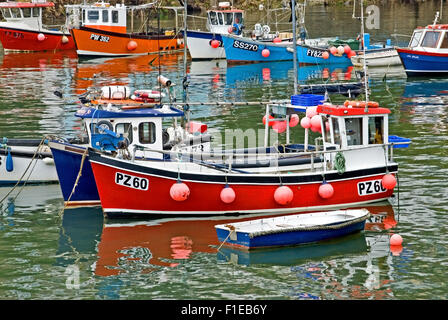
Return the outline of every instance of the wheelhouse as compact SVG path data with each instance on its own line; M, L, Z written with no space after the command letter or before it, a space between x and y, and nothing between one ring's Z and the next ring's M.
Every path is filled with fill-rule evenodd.
M424 28L418 28L414 31L411 39L408 46L412 49L419 49L423 48L428 49L432 51L448 52L448 24L436 25L429 25Z
M16 24L26 24L29 28L38 30L42 29L42 9L50 7L54 7L54 2L38 1L34 1L30 3L18 2L6 2L0 3L0 11L5 20L9 23Z
M228 28L237 25L242 26L244 22L244 11L242 10L234 9L231 7L229 2L220 2L218 5L218 9L212 9L207 12L207 28L212 32L228 34Z

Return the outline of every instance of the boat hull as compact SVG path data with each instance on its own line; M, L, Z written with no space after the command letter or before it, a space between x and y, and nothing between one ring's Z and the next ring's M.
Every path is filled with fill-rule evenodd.
M183 44L181 39L175 36L159 35L149 35L131 34L107 31L91 28L82 27L70 29L70 31L75 42L77 52L79 56L89 57L110 56L124 56L141 55L153 53L157 53L161 51L175 51L183 48ZM134 49L128 48L129 41L134 41L136 45Z
M226 59L225 51L222 43L222 39L220 34L215 34L210 32L194 31L187 30L187 46L192 60L201 60L222 59ZM216 40L220 42L220 46L214 49L211 45L211 40Z
M58 183L58 178L53 159L50 150L46 150L36 153L37 147L22 146L11 146L10 154L12 158L12 168L8 168L7 163L8 152L3 148L0 149L0 186L7 186L14 185L18 183L23 184Z
M235 246L245 249L254 249L296 245L317 242L344 236L364 230L366 220L370 214L366 209L366 214L356 219L338 222L327 225L317 225L304 228L300 225L294 227L290 227L291 231L287 231L279 229L276 223L282 226L280 218L265 219L264 224L268 224L269 228L271 223L275 229L269 230L266 232L251 232L243 230L238 230L238 227L234 230L227 228L233 224L215 226L218 240L226 245ZM301 214L304 216L314 214ZM248 222L244 222L240 224L248 224ZM255 223L258 221L252 221Z
M367 67L380 67L402 65L399 55L395 49L382 49L380 50L372 50L366 52L366 63ZM363 67L364 63L364 55L358 55L351 58L352 63L356 66Z
M283 43L275 44L271 42L266 42L256 41L246 38L239 38L230 36L226 36L222 36L227 62L232 63L264 62L277 61L292 61L294 57L293 50L287 43ZM351 61L345 54L339 57L330 54L327 60L323 58L323 53L329 51L321 48L316 48L305 45L297 45L297 58L300 65L338 64L344 64L351 65ZM262 53L265 49L269 50L269 55L264 57Z
M70 145L65 144L61 142L49 142L55 165L64 201L66 206L79 206L100 205L100 200L95 182L88 155L85 147Z
M69 33L65 33L54 31L51 32L47 31L29 30L5 27L0 25L0 40L4 49L14 51L43 51L66 50L74 50L75 46L73 38ZM38 40L38 35L42 33L45 37L45 40L41 41ZM63 41L63 37L66 37L66 42Z
M164 214L169 215L220 215L225 214L276 213L289 213L324 208L324 209L353 204L360 204L383 200L389 198L394 191L383 189L377 193L359 196L358 189L358 184L372 183L381 179L386 173L386 167L382 167L351 171L347 171L341 175L336 172L326 175L326 181L332 184L335 194L329 199L322 199L318 193L319 187L322 183L322 177L321 173L299 174L284 174L281 178L282 183L290 188L293 192L293 199L288 205L280 205L274 199L274 193L281 183L278 174L235 174L231 175L198 173L180 173L176 170L165 170L162 163L151 165L139 165L135 163L102 156L94 151L90 151L89 155L103 210L107 214L139 215L143 214L156 215ZM188 186L190 194L186 201L176 201L171 198L170 193L171 186L177 182L178 178ZM237 196L232 203L224 203L220 198L220 194L227 182L234 190ZM117 176L128 178L145 183L146 189L144 190L131 186L126 186L116 181ZM396 164L388 166L389 172L395 172L399 169Z
M415 75L429 75L434 74L443 75L448 74L448 53L434 53L425 51L409 50L410 49L397 48L397 51L407 74L412 76Z

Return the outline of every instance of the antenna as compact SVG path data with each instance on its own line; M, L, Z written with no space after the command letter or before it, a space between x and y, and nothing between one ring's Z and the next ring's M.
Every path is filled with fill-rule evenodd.
M369 93L368 82L367 70L366 61L366 52L365 43L363 40L363 58L364 56L363 62L365 91L365 101L366 99L365 111L367 114L368 110ZM361 5L361 29L362 39L364 40L365 35L364 24L364 15L363 2L362 0L360 1Z

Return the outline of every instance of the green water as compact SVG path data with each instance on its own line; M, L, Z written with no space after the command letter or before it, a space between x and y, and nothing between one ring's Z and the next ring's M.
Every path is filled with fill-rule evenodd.
M391 201L367 207L373 214L362 233L322 244L276 250L249 255L223 248L217 251L219 245L213 226L233 219L205 219L118 220L104 219L100 207L64 210L59 185L29 186L14 191L0 204L0 299L238 299L382 299L386 300L427 299L448 299L448 288L446 276L448 241L446 234L448 153L446 145L448 138L448 80L444 78L407 78L400 67L395 69L371 71L371 99L391 109L389 133L413 139L410 148L395 150L395 158L399 164L399 187ZM182 55L171 55L150 67L147 62L132 58L112 59L90 62L80 61L72 54L8 54L0 58L0 137L42 137L48 134L74 136L80 123L73 115L77 108L75 95L90 86L100 86L115 83L127 84L133 88L153 88L156 84L155 78L160 72L177 83L175 90L177 97L181 99ZM273 99L288 99L293 92L293 63L228 67L225 62L188 62L188 67L190 75L189 95L190 101L257 101ZM192 118L206 122L211 129L262 128L263 106L192 106ZM410 34L415 26L433 22L433 7L425 3L418 11L413 5L386 10L382 21L384 28L374 33L381 40L391 33ZM348 38L358 31L358 26L351 19L351 8L328 9L317 7L310 13L309 33L316 37L322 21L328 23L323 36L339 35ZM299 68L300 83L326 81L355 77L354 70L343 68L324 70L318 67ZM403 246L397 253L389 248L389 237L393 232L403 236ZM0 199L4 198L11 188L1 187ZM64 92L64 101L52 93L56 90ZM292 137L301 137L300 129L294 129ZM332 97L336 103L346 98Z

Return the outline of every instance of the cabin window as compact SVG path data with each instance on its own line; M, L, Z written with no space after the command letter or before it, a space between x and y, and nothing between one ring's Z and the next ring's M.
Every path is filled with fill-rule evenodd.
M243 23L243 19L242 14L240 11L239 13L235 13L235 23L241 24Z
M423 31L416 31L413 36L410 42L409 47L414 47L418 46L419 43L422 35Z
M448 31L446 31L443 38L442 43L440 47L441 48L448 48Z
M231 13L224 13L225 23L227 25L232 25L233 23L233 14Z
M99 18L99 11L97 10L89 10L87 13L88 20L92 22L96 22Z
M326 143L331 143L331 134L326 130L322 130L322 134L323 138ZM324 127L322 128L329 128L329 123L330 119L325 116L322 116L322 120Z
M422 43L422 47L426 47L435 48L437 47L441 32L435 31L427 31L423 39Z
M211 24L213 25L217 25L218 24L217 20L217 16L216 12L212 11L209 14Z
M119 21L119 12L117 10L113 10L115 11L112 11L112 23L118 23Z
M333 132L334 139L334 143L337 145L341 145L340 131L338 119L336 118L331 118L332 122Z
M17 8L11 8L11 12L12 18L21 18L21 14L19 9Z
M11 18L11 15L9 9L2 9L2 13L5 19L6 18Z
M103 23L107 23L109 20L108 10L102 10L102 21Z
M384 142L384 117L369 117L368 124L369 144L383 144Z
M143 144L151 144L155 143L156 139L156 128L155 123L151 122L147 122L145 123L140 123L139 126L139 142Z
M218 21L219 25L223 25L223 17L222 13L218 12L220 13L217 13L218 17Z
M133 143L132 127L131 123L120 123L115 126L115 132L119 134L123 134L123 137L127 138L129 140L129 144Z
M23 11L23 17L26 18L30 18L31 16L31 8L24 8L22 9Z
M347 140L347 145L360 145L363 143L362 130L362 118L347 118L349 119L345 119L346 132Z

